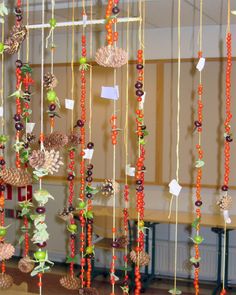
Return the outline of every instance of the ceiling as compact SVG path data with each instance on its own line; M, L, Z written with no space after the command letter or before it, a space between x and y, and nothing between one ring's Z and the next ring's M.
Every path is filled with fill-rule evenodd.
M177 27L177 10L178 0L145 0L146 14L146 28L160 28ZM227 20L227 0L203 0L203 25L219 25L226 24ZM182 0L181 5L181 26L197 26L199 23L199 4L200 0ZM72 12L72 0L55 0L56 3L55 8L55 16L58 21L67 21L71 20ZM90 17L90 9L89 5L93 3L93 18L98 19L103 18L105 11L107 0L85 0L87 8L86 9L89 19ZM42 0L32 0L30 3L30 23L41 23L41 6ZM139 0L129 0L131 15L136 17L138 14L138 4ZM45 0L46 14L46 23L51 17L51 0ZM120 4L121 11L120 16L122 17L127 16L127 0L122 0ZM82 1L75 1L76 5L75 14L77 19L81 18ZM236 1L231 1L231 9L236 11ZM236 24L236 16L232 15L231 20L232 23ZM102 30L104 26L100 26Z

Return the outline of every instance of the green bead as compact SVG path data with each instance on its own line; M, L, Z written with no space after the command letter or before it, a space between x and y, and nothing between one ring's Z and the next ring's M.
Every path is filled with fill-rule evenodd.
M34 253L34 256L37 261L41 262L45 260L46 256L46 252L44 251L38 251Z
M201 244L203 241L204 240L202 236L198 235L194 237L194 242L197 244Z
M86 214L86 216L88 219L92 219L93 217L93 212L92 211L88 211Z
M0 43L0 53L1 55L4 51L4 44L2 43Z
M80 202L79 203L79 209L84 209L86 205L87 204L83 201L82 201Z
M57 98L57 94L56 93L54 90L51 90L47 92L47 100L52 103L53 102L55 102Z
M75 232L77 231L77 225L75 224L70 224L68 227L70 231Z
M51 28L55 28L57 23L57 22L55 18L51 18L53 19L50 19L49 23L51 27Z
M81 57L79 61L80 64L86 64L87 60L86 57Z
M2 237L6 236L7 232L6 228L2 227L0 229L0 237Z
M93 254L93 247L92 246L88 246L86 249L86 254Z

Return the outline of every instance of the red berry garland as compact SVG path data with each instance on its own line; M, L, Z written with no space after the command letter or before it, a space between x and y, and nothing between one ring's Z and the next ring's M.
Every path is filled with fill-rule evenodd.
M144 224L144 193L144 174L145 168L144 164L145 156L145 152L144 145L140 143L144 136L143 131L147 127L143 123L144 117L143 110L139 108L136 111L136 118L137 130L136 132L138 136L139 154L136 165L136 209L138 213L138 224L137 228L138 232L137 237L137 242L136 253L138 258L140 253L144 250L144 234L143 230ZM142 80L143 82L143 51L138 49L137 60L138 58L138 63L136 67L138 71L138 80L135 85L138 105L139 107L141 101L144 94ZM139 295L141 291L141 281L140 266L137 264L135 268L135 282L136 286L135 291L135 295Z
M231 136L231 127L230 125L232 117L231 108L231 82L232 60L232 45L231 41L232 41L231 33L229 32L228 31L226 39L227 47L227 58L226 79L226 118L224 124L225 128L225 132L224 153L224 183L221 188L224 194L228 195L227 194L229 187L230 165L230 144L233 140ZM227 293L225 289L222 289L220 295L226 295Z
M81 94L80 98L81 116L82 125L80 129L81 146L81 150L80 157L81 155L80 168L80 177L81 181L80 190L80 198L83 202L84 201L85 197L85 159L82 157L86 154L84 152L85 146L85 129L84 124L86 120L86 110L85 106L86 90L86 77L85 75L86 71L84 67L82 67L80 71L81 77L80 75L81 81ZM80 277L82 286L85 286L86 282L85 282L84 278L86 259L84 258L85 244L86 244L85 237L85 224L86 224L84 215L85 211L86 210L80 210L80 222L82 230L81 234L80 235L80 242L81 264L81 273ZM83 33L81 40L82 44L82 57L86 59L86 37Z

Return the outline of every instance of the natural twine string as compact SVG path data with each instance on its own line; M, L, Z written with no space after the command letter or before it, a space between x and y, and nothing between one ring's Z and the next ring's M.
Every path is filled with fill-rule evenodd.
M72 52L71 53L71 98L74 102L74 86L75 82L74 65L74 50L75 32L75 28L73 24L72 26L72 39L71 48ZM72 3L72 21L74 24L75 18L75 1L73 0ZM71 121L71 132L73 131L74 121L74 109L72 110Z
M89 121L89 140L91 143L92 139L92 115L93 117L92 108L92 94L93 76L93 67L90 63L90 76L89 93L89 114L90 112ZM90 29L90 61L92 60L93 56L93 26L91 23ZM90 13L91 21L92 23L93 17L93 0L90 0Z
M1 106L4 110L4 75L5 77L4 72L4 54L2 54L1 57L1 64L2 62L1 67ZM5 26L3 22L2 25L2 38L1 42L4 43L4 36ZM4 116L3 118L2 116L1 121L1 131L3 135L4 132ZM3 111L3 116L6 114Z

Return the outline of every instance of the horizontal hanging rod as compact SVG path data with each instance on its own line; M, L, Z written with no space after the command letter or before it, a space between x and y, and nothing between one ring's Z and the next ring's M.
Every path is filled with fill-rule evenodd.
M60 22L56 24L56 28L62 27L81 26L87 24L85 25L100 24L105 24L105 19L100 19L96 20L87 20L86 22L82 20L78 21L70 22ZM133 17L129 18L125 17L126 18L117 18L117 22L119 23L136 22L140 21L142 19L139 17ZM48 23L46 24L38 24L25 26L29 29L35 29L50 28L50 24Z

